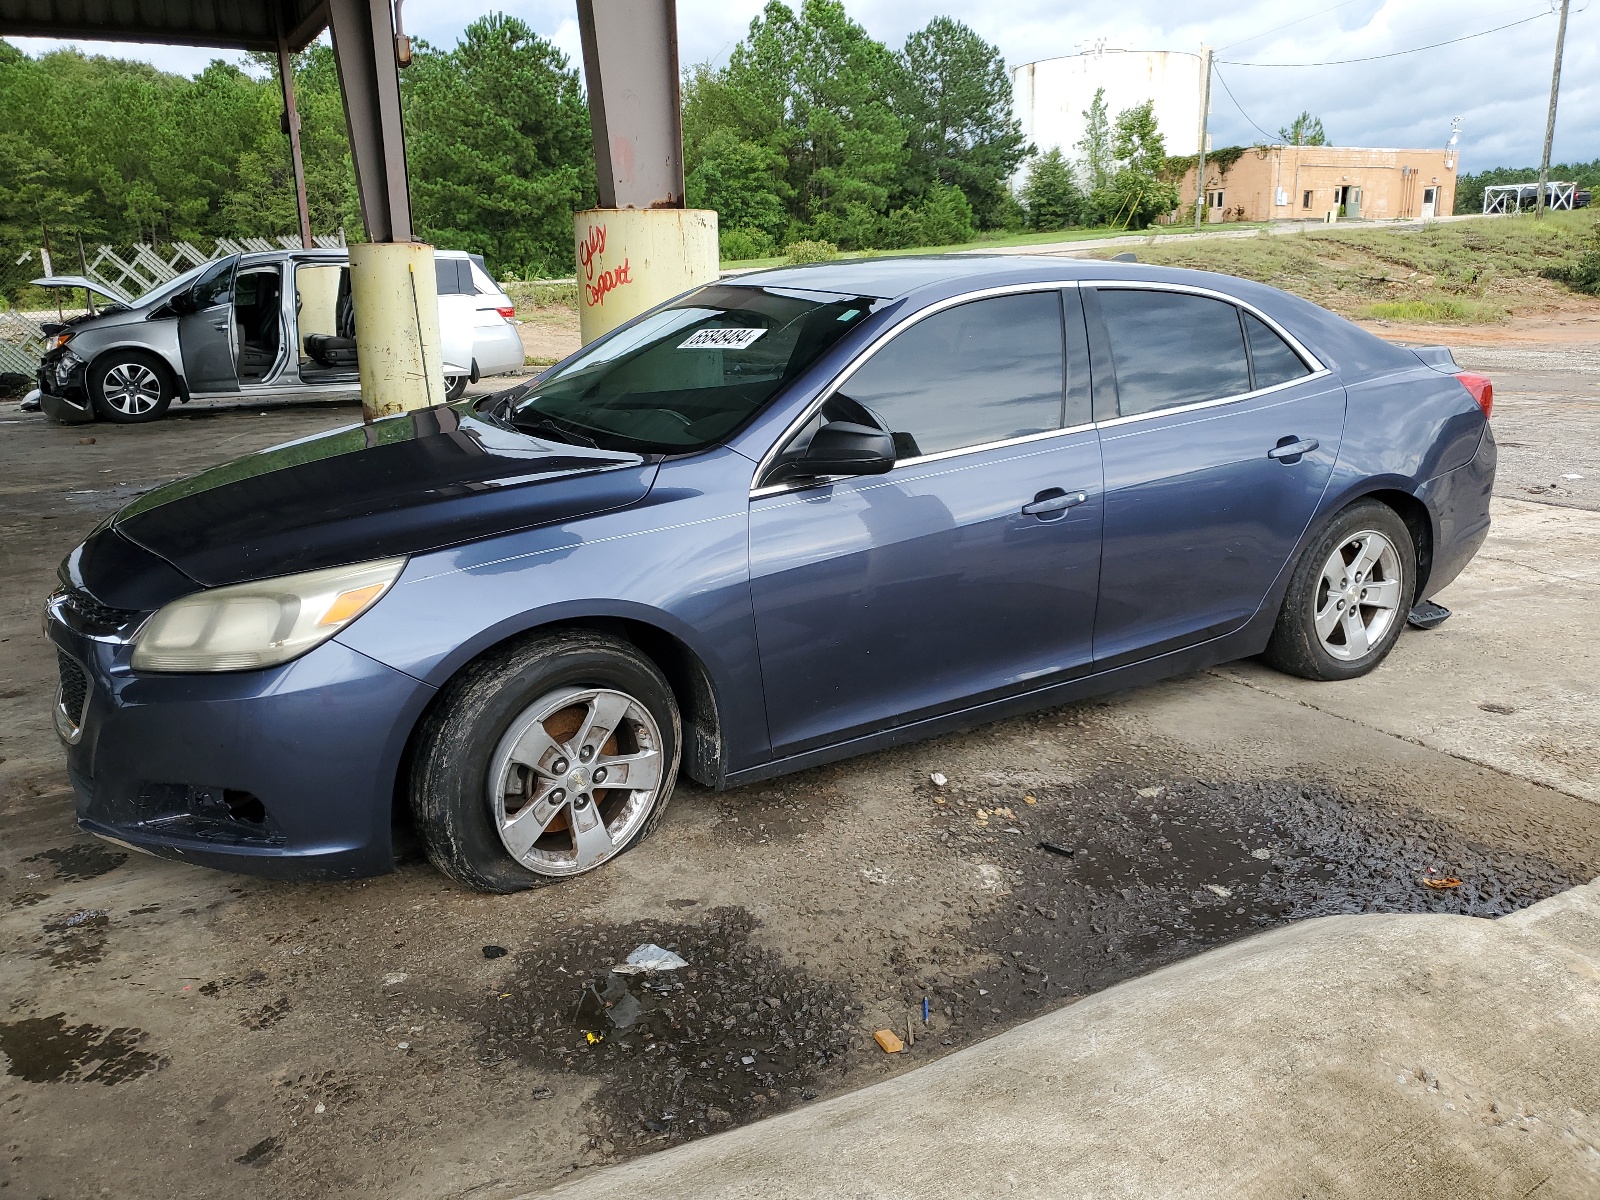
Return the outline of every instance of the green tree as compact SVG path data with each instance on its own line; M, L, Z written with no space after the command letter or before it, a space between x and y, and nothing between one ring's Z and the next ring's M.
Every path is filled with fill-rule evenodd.
M1322 123L1319 117L1313 117L1308 110L1304 110L1287 126L1281 127L1278 133L1279 140L1286 145L1297 146L1325 146L1327 142Z
M1085 211L1084 196L1075 181L1070 165L1059 149L1054 148L1030 162L1022 192L1022 199L1030 227L1039 230L1055 230L1082 223Z
M1115 171L1115 163L1112 148L1112 136L1104 88L1098 88L1088 110L1084 110L1084 133L1075 147L1079 155L1078 166L1082 186L1091 193L1102 190L1108 186Z
M905 190L919 196L936 184L959 187L965 195L981 228L997 225L1009 178L1031 150L1013 113L1011 81L1000 52L963 23L940 16L909 38L898 57L899 68L893 103L906 127L909 158Z
M788 219L779 239L784 244L812 236L846 246L870 245L903 176L906 159L904 127L888 103L888 87L896 75L893 55L847 17L839 0L805 0L798 13L776 0L770 1L721 69L700 68L690 73L684 91L685 162L699 203L742 213L767 213L774 198L783 204Z
M444 52L419 42L403 81L408 161L415 223L421 235L440 245L483 253L496 270L536 275L571 269L573 212L594 202L592 140L578 77L564 54L517 18L493 13L470 24L456 47Z

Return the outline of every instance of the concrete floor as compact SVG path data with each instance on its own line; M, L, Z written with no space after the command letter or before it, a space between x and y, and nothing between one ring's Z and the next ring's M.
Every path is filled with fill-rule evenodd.
M1569 1194L1594 1156L1593 1029L1593 965L1551 958L1508 924L1399 915L1358 934L1314 923L1241 944L1149 978L1166 981L1135 1004L1109 986L1306 911L1500 912L1600 874L1600 674L1593 661L1600 518L1578 493L1522 491L1585 437L1600 402L1586 363L1552 369L1498 368L1500 436L1529 447L1526 472L1509 455L1490 543L1443 600L1457 615L1436 632L1405 634L1390 661L1366 680L1312 687L1244 663L719 795L685 786L655 837L600 873L530 895L496 899L459 892L414 861L383 879L347 885L276 885L110 852L78 834L48 708L55 668L37 621L57 560L100 519L146 486L224 458L356 419L350 407L238 408L136 428L59 429L0 405L0 975L4 1194L22 1196L511 1196L774 1111L796 1121L879 1081L906 1089L870 1112L893 1130L919 1129L922 1065L997 1051L986 1040L1042 1015L1072 1083L1029 1118L1075 1109L1148 1136L1148 1164L1130 1166L1089 1135L1056 1168L1057 1193L1108 1193L1145 1170L1146 1193L1361 1194L1527 1194L1532 1161L1552 1163L1552 1194ZM642 940L671 941L692 961L700 1001L717 1027L687 1049L590 1052L528 1031L564 1015L587 977ZM1093 884L1067 878L1033 843L1115 811L1126 827L1235 823L1204 855L1187 855L1179 834L1163 881L1153 849ZM1162 1014L1232 1011L1255 1056L1210 1078L1160 1071ZM1353 846L1345 888L1316 889L1334 908L1273 906L1250 871L1257 842L1277 865ZM788 1038L806 1052L767 1076L720 1070L721 1054ZM1368 1004L1419 978L1432 989L1389 1035L1361 1023ZM1339 1085L1345 1070L1320 1054L1338 1028L1351 1063L1395 1065L1393 1092ZM886 1057L869 1041L873 1029L901 1025L925 996L933 1002L914 1048ZM1477 864L1462 895L1425 893L1416 880L1439 861ZM1030 1126L1023 1124L993 1189L1028 1186ZM1254 1135L1238 1093L1265 1086L1283 1116ZM904 1194L933 1194L931 1165L894 1150ZM1294 963L1349 963L1326 992L1300 985ZM1450 1088L1503 1105L1506 1121L1441 1115L1467 1106ZM1204 887L1219 880L1251 900L1240 920ZM679 1124L638 1107L664 1086ZM1149 1085L1159 1104L1143 1125L1128 1096ZM675 1052L685 1079L641 1066ZM1332 1025L1283 1018L1321 1004ZM781 1127L761 1122L733 1136L765 1141ZM1100 1066L1086 1048L1116 1046Z

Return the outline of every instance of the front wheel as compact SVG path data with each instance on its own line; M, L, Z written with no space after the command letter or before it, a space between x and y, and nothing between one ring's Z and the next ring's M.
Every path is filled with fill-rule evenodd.
M1365 499L1339 512L1307 547L1297 564L1264 659L1289 674L1320 681L1355 678L1372 670L1387 656L1402 630L1416 589L1416 554L1410 531L1392 508L1378 501Z
M92 404L100 417L116 423L139 423L157 420L164 416L176 392L176 386L170 370L154 356L134 351L112 351L95 363L89 374L88 387Z
M463 395L469 382L469 376L462 376L446 377L445 397L447 401L455 401Z
M592 870L635 845L659 823L672 792L678 767L682 727L670 687L652 662L629 643L581 630L538 636L471 666L447 688L421 730L411 781L411 808L431 862L450 877L484 892L513 892Z

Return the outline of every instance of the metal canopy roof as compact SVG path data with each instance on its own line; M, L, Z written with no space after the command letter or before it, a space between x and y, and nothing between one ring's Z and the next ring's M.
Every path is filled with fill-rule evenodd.
M328 26L327 0L0 0L0 35L143 42L276 52L280 27L291 51L303 50Z

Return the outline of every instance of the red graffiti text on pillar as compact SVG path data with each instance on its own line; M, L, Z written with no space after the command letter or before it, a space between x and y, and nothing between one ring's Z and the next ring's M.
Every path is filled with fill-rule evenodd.
M607 294L619 287L631 283L630 262L626 257L620 266L603 270L599 269L606 248L607 230L605 225L590 225L578 248L578 257L584 271L586 299L590 306L602 305Z

